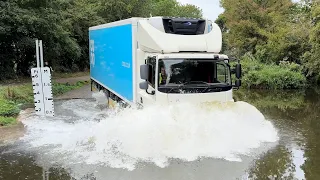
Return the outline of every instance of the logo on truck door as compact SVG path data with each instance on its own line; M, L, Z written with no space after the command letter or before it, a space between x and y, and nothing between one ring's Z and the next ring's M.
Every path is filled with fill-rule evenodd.
M93 68L95 63L94 46L94 40L90 40L90 63L92 66Z

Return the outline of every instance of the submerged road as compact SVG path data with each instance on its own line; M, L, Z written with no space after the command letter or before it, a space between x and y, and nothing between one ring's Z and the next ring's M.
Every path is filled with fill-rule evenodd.
M184 119L191 124L176 123L172 120L158 119L150 123L150 118L142 118L143 114L156 117L156 110L149 110L142 113L135 111L126 113L121 117L113 116L106 110L100 110L95 101L78 99L76 100L60 100L55 103L55 107L57 115L55 118L42 119L35 116L31 116L22 121L26 128L26 134L14 144L0 149L1 154L0 161L0 179L37 179L41 179L44 173L51 180L57 179L68 180L72 177L80 180L91 179L101 180L105 179L120 180L158 180L162 179L169 180L184 179L182 180L243 179L249 175L245 172L254 159L258 158L260 153L273 146L272 144L266 144L250 155L241 155L237 158L233 152L238 149L231 149L232 139L222 139L232 132L226 126L225 134L215 134L222 137L212 138L213 132L192 134L192 132L203 131L211 124L205 124L195 127L196 118ZM240 139L235 137L234 141L241 141L249 135L242 135ZM244 146L238 145L234 148L248 149ZM214 156L196 158L202 154L206 156ZM212 146L207 145L212 140ZM206 119L203 123L208 123ZM169 128L169 124L174 125ZM120 145L117 141L121 141Z

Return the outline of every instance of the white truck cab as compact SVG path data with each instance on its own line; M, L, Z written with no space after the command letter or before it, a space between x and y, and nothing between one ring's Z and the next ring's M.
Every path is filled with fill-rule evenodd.
M208 20L154 17L150 19L142 20L140 28L144 29L139 36L143 36L141 43L140 54L144 54L145 62L140 64L140 79L138 95L138 103L144 106L151 104L161 104L165 105L175 103L185 102L198 103L218 101L221 102L234 101L232 92L234 87L238 88L241 84L241 66L238 62L234 71L230 68L228 55L220 54L222 43L222 36L221 31L218 25ZM231 72L236 72L237 79L234 86L232 85ZM171 22L170 29L168 28L169 22Z
M168 105L174 103L187 102L198 103L219 101L220 102L234 101L232 92L235 87L238 88L241 84L241 80L236 80L236 85L232 85L231 72L231 68L229 64L229 60L226 55L202 53L179 53L177 54L155 54L148 57L146 63L140 66L140 77L143 81L139 83L139 89L138 94L141 105L157 104ZM241 70L240 64L238 64L235 71L237 72L238 78L240 78Z

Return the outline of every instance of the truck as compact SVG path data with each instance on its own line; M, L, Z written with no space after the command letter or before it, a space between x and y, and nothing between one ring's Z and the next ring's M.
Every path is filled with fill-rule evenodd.
M96 90L104 92L108 100L109 105L119 104L125 107L144 107L157 104L166 105L188 102L192 103L221 102L234 101L233 94L233 89L238 89L241 85L241 65L238 59L235 61L235 65L231 67L232 60L225 54L220 54L222 47L222 33L220 27L209 19L195 18L167 17L159 16L150 18L135 17L95 26L89 28L89 48L91 88L92 91ZM232 77L233 73L235 77L234 83Z

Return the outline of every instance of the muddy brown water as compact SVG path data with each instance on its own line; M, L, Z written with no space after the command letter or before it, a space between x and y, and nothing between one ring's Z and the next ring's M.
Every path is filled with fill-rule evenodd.
M148 180L159 179L184 179L188 180L213 179L303 179L317 180L320 178L320 90L290 91L248 91L242 90L235 93L238 100L247 101L254 105L263 113L267 120L271 121L279 133L279 141L275 146L256 157L243 157L241 162L232 162L221 159L205 158L190 162L186 162L178 160L172 160L169 166L163 168L145 163L141 163L135 170L131 171L120 168L112 168L101 165L93 165L80 163L76 163L65 166L61 164L52 163L52 159L46 157L43 153L50 152L50 147L46 150L39 151L29 150L22 142L18 140L10 144L0 145L0 179L7 180L32 179L40 179L61 180L78 179L82 180L105 179L119 180L144 179ZM71 113L67 110L60 108L62 102L56 103L57 113L66 114Z

